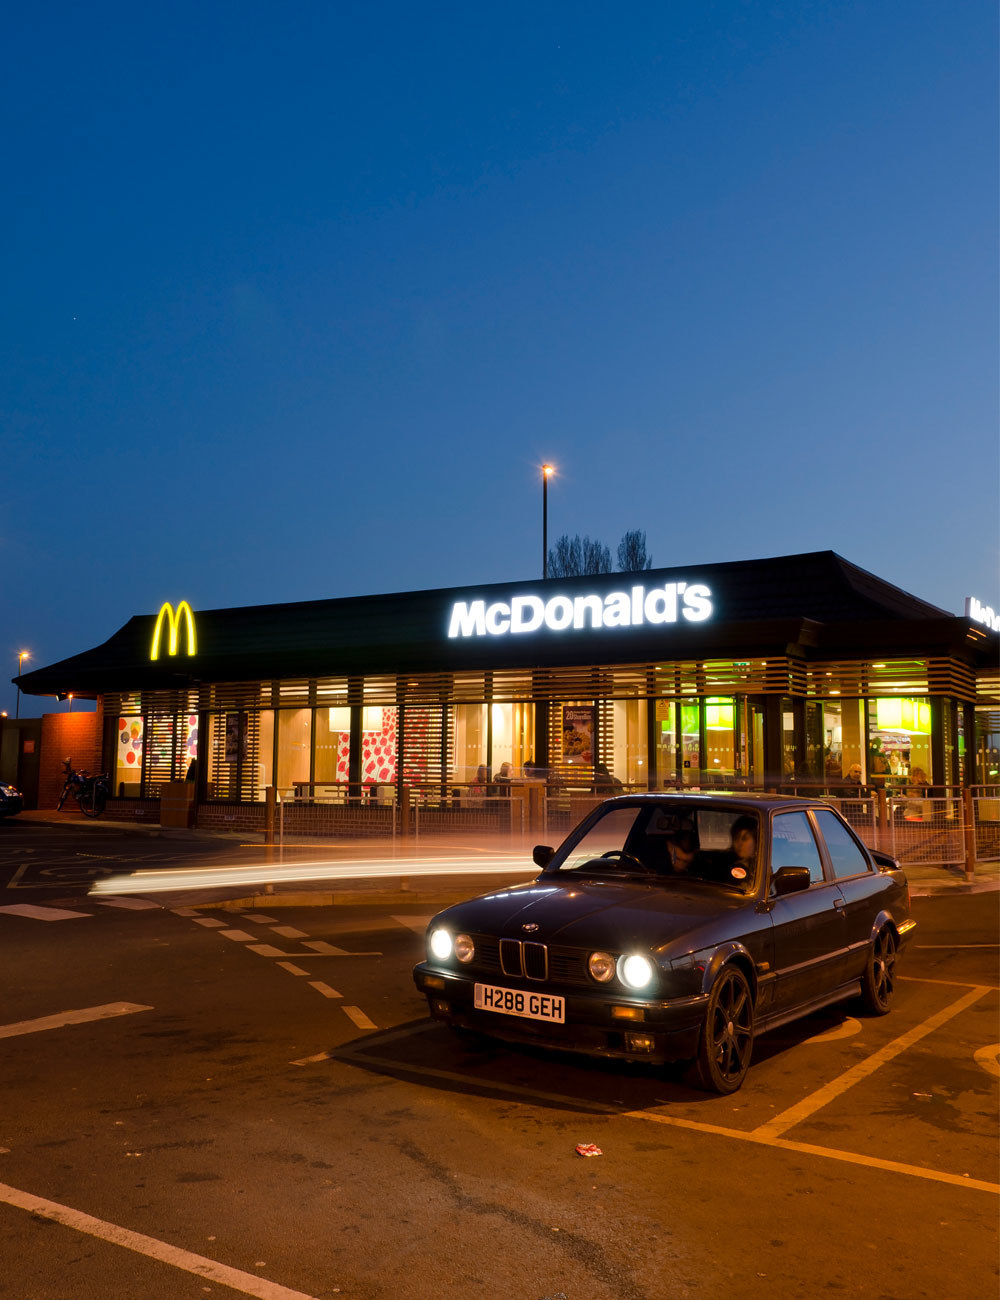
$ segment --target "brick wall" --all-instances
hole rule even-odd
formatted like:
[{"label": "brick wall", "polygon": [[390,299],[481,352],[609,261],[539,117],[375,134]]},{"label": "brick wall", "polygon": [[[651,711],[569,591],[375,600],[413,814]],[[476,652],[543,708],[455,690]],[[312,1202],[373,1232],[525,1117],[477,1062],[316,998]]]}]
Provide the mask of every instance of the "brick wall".
[{"label": "brick wall", "polygon": [[265,809],[263,804],[232,804],[210,803],[198,805],[196,811],[196,825],[199,829],[236,830],[247,832],[264,832]]},{"label": "brick wall", "polygon": [[[74,768],[96,773],[101,771],[102,752],[102,712],[99,704],[96,712],[71,712],[42,715],[38,794],[38,808],[54,810],[64,783],[63,759],[70,757]],[[82,815],[75,800],[69,798],[61,810],[66,816]]]}]

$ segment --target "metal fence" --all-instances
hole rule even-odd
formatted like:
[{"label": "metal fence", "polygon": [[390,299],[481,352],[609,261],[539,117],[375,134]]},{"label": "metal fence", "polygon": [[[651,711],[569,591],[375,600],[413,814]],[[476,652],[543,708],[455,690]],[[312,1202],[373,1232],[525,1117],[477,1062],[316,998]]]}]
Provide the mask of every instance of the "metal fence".
[{"label": "metal fence", "polygon": [[[586,790],[537,788],[537,800],[518,785],[393,787],[301,782],[276,792],[272,823],[275,842],[288,837],[326,835],[389,838],[447,833],[460,833],[526,842],[532,838],[556,844],[606,797]],[[867,846],[890,853],[904,865],[961,866],[970,875],[977,863],[1000,861],[1000,784],[970,788],[940,787],[909,793],[868,789],[848,796],[802,787],[782,787],[782,792],[821,797],[844,816]]]}]

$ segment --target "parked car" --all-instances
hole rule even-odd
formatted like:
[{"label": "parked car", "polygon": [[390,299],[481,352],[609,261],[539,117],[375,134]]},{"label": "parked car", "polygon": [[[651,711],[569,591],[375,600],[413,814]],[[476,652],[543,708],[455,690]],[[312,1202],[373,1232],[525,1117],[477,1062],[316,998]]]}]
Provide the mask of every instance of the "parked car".
[{"label": "parked car", "polygon": [[21,813],[24,808],[24,800],[22,795],[14,786],[0,783],[0,819]]},{"label": "parked car", "polygon": [[822,800],[755,795],[650,794],[617,797],[600,804],[558,847],[536,846],[537,879],[453,905],[433,918],[426,934],[426,958],[413,969],[416,986],[427,998],[431,1014],[457,1030],[597,1055],[654,1062],[691,1061],[697,1081],[708,1090],[729,1094],[743,1085],[757,1035],[857,995],[870,1014],[889,1011],[895,987],[897,954],[913,931],[906,877],[891,857],[870,851],[838,813]]}]

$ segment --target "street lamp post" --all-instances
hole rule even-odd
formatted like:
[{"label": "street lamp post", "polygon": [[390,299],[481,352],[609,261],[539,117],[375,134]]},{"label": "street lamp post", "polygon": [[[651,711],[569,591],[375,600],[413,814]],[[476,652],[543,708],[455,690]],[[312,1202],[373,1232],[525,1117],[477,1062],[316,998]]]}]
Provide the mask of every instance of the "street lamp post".
[{"label": "street lamp post", "polygon": [[15,717],[19,719],[20,692],[21,694],[20,685],[21,671],[22,663],[24,658],[30,657],[29,651],[22,651],[18,653],[18,675],[17,686],[16,709]]},{"label": "street lamp post", "polygon": [[554,473],[554,466],[545,463],[542,467],[543,481],[543,580],[547,578],[547,486],[549,477]]}]

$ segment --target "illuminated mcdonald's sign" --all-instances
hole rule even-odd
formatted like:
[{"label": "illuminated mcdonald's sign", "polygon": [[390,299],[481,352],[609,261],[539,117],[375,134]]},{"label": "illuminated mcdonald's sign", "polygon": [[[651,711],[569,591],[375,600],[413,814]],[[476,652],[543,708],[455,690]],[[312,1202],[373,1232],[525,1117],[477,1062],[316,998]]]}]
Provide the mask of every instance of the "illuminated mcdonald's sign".
[{"label": "illuminated mcdonald's sign", "polygon": [[164,602],[157,617],[151,645],[151,661],[159,659],[164,623],[168,628],[167,654],[173,656],[178,653],[178,643],[182,618],[186,621],[186,655],[193,656],[196,652],[196,640],[194,615],[187,601],[181,601],[175,611],[170,602]]}]

